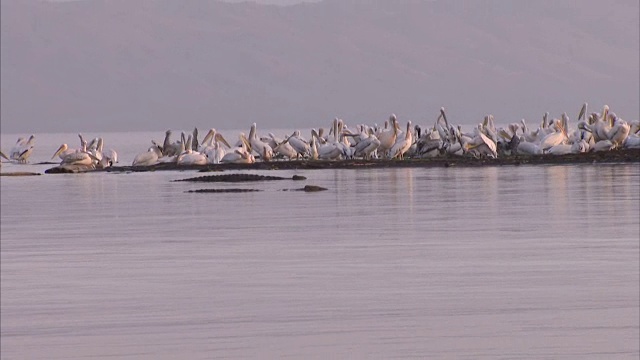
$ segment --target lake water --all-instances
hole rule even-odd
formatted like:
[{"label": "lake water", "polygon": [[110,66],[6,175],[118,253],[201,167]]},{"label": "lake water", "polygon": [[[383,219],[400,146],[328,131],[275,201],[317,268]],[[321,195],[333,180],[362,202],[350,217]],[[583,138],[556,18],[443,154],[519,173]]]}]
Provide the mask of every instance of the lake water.
[{"label": "lake water", "polygon": [[[463,168],[255,171],[251,173],[285,176],[305,175],[305,182],[282,181],[241,184],[197,184],[171,181],[199,175],[195,172],[164,171],[126,174],[104,173],[0,178],[1,220],[1,348],[1,359],[63,359],[84,358],[153,359],[267,358],[315,359],[340,358],[574,359],[637,359],[640,355],[640,166],[636,164],[592,164],[588,165]],[[125,165],[148,146],[148,134],[133,133],[112,135]],[[34,161],[47,160],[61,142],[76,143],[76,134],[39,135]],[[197,194],[184,191],[205,188],[252,188],[264,191],[238,194]],[[2,171],[43,171],[52,165],[3,165]],[[281,191],[315,184],[330,189],[319,193]],[[15,136],[2,136],[5,152],[15,141]]]}]

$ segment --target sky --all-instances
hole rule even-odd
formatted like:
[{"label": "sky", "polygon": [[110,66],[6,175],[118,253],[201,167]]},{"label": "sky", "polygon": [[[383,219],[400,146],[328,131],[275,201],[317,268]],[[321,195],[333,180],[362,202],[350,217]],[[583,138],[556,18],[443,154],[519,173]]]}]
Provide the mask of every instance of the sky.
[{"label": "sky", "polygon": [[[350,123],[382,123],[392,113],[422,125],[432,124],[443,106],[454,122],[473,126],[491,112],[500,125],[525,119],[536,125],[546,111],[556,118],[564,111],[574,120],[583,102],[588,102],[590,111],[598,111],[606,103],[621,117],[630,120],[639,118],[639,5],[637,0],[542,0],[533,2],[524,0],[437,0],[433,1],[333,0],[303,4],[293,0],[260,0],[250,3],[224,4],[207,0],[176,1],[168,0],[88,0],[66,1],[6,0],[1,1],[1,103],[0,130],[4,133],[131,131],[204,128],[244,128],[257,121],[259,128],[324,127],[336,116]],[[298,6],[277,7],[260,5],[265,3]]]}]

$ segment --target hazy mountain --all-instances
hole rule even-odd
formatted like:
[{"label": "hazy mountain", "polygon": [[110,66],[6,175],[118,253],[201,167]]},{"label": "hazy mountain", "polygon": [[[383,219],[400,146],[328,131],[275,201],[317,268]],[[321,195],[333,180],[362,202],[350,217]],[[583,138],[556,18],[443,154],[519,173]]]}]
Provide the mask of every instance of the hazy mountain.
[{"label": "hazy mountain", "polygon": [[537,123],[546,110],[555,116],[566,110],[573,120],[584,100],[595,110],[606,103],[622,118],[639,118],[639,5],[637,0],[536,0],[478,0],[472,1],[450,0],[329,0],[283,7],[248,3],[225,3],[208,0],[102,0],[59,2],[27,0],[1,0],[1,130],[5,132],[153,130],[203,128],[245,128],[255,121],[262,128],[284,127],[288,128],[326,125],[336,115],[350,122],[383,122],[392,111],[401,119],[432,125],[439,108],[445,105],[453,122],[475,124],[491,112],[500,124],[525,118]]}]

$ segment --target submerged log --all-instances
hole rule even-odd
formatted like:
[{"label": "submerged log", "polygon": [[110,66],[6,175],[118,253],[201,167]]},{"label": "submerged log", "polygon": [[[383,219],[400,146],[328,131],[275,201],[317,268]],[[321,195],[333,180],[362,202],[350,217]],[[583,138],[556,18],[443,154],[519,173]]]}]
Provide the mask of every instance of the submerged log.
[{"label": "submerged log", "polygon": [[1,171],[0,176],[36,176],[41,175],[41,173],[31,172],[2,172]]},{"label": "submerged log", "polygon": [[229,189],[201,189],[185,191],[188,193],[235,193],[254,192],[258,192],[263,190],[253,189],[245,189],[235,188],[231,188]]},{"label": "submerged log", "polygon": [[182,181],[191,182],[245,182],[260,181],[283,180],[305,180],[306,178],[302,176],[295,175],[291,178],[280,177],[276,176],[268,176],[252,174],[245,174],[237,173],[235,174],[228,174],[218,175],[204,176],[192,178],[183,179],[179,180],[173,180],[176,182],[184,182]]},{"label": "submerged log", "polygon": [[329,189],[315,185],[307,185],[302,188],[292,189],[284,189],[281,191],[295,191],[314,192],[325,191]]}]

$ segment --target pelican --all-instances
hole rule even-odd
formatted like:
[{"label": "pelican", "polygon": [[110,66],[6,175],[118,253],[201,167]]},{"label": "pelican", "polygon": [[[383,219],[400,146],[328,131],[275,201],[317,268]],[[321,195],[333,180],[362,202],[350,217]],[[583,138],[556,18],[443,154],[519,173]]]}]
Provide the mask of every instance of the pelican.
[{"label": "pelican", "polygon": [[59,148],[56,151],[51,158],[52,161],[56,156],[63,160],[66,156],[70,154],[84,151],[83,149],[84,145],[86,142],[81,133],[79,133],[78,136],[80,140],[80,147],[76,149],[69,148],[67,144],[65,143],[61,144]]},{"label": "pelican", "polygon": [[378,150],[380,151],[382,156],[385,156],[389,150],[393,147],[397,139],[399,128],[399,126],[397,122],[397,118],[395,114],[391,114],[389,121],[390,129],[386,128],[376,135],[380,142]]},{"label": "pelican", "polygon": [[198,130],[196,126],[193,131],[192,141],[192,145],[191,148],[193,151],[198,151],[199,147],[198,134]]},{"label": "pelican", "polygon": [[567,137],[564,122],[565,124],[568,120],[566,113],[562,113],[563,120],[555,120],[553,124],[556,129],[556,131],[550,133],[543,138],[540,143],[539,146],[543,152],[545,152],[554,146],[566,143]]},{"label": "pelican", "polygon": [[497,156],[497,148],[496,143],[481,131],[482,123],[475,128],[473,139],[469,142],[466,142],[463,147],[466,151],[478,156],[484,156],[496,158]]},{"label": "pelican", "polygon": [[[331,133],[333,137],[328,139],[325,143],[323,139],[318,137],[314,130],[312,133],[312,138],[316,138],[316,146],[319,159],[333,160],[338,158],[343,155],[346,155],[345,150],[345,144],[340,142],[340,121],[338,118],[334,118],[332,125]],[[318,145],[317,141],[320,141],[320,145]]]},{"label": "pelican", "polygon": [[315,136],[312,136],[311,141],[310,139],[309,150],[310,158],[313,160],[318,160],[319,158],[319,156],[316,138]]},{"label": "pelican", "polygon": [[35,136],[31,135],[28,140],[22,137],[19,138],[14,146],[11,150],[9,154],[9,158],[16,161],[20,163],[26,163],[28,159],[32,153],[34,149]]},{"label": "pelican", "polygon": [[380,145],[380,141],[376,136],[372,128],[368,128],[365,132],[363,128],[363,131],[359,134],[351,135],[359,139],[355,145],[353,151],[353,157],[361,157],[368,160]]},{"label": "pelican", "polygon": [[226,153],[226,149],[221,144],[225,145],[227,149],[231,147],[222,134],[218,133],[215,128],[211,128],[208,132],[203,140],[202,145],[200,152],[207,156],[208,163],[213,164],[219,163]]},{"label": "pelican", "polygon": [[411,121],[408,121],[404,139],[401,139],[394,144],[389,151],[389,158],[398,158],[402,161],[404,158],[404,154],[408,151],[412,144],[413,140],[411,129]]},{"label": "pelican", "polygon": [[269,161],[273,156],[273,149],[269,144],[262,141],[258,139],[256,131],[257,127],[255,121],[251,126],[248,140],[251,146],[251,150],[255,152],[260,155],[263,161]]},{"label": "pelican", "polygon": [[521,136],[516,151],[517,154],[526,155],[537,155],[542,154],[542,150],[540,148],[537,143],[526,141],[525,136]]},{"label": "pelican", "polygon": [[449,129],[449,136],[447,141],[442,144],[442,149],[447,153],[453,155],[463,155],[464,153],[463,145],[460,132],[458,128],[451,126]]},{"label": "pelican", "polygon": [[206,165],[208,162],[206,155],[190,149],[179,155],[176,161],[177,165]]},{"label": "pelican", "polygon": [[529,130],[526,124],[525,119],[521,119],[521,126],[523,133],[524,141],[531,143],[535,143],[538,142],[539,138],[539,131],[529,131]]},{"label": "pelican", "polygon": [[165,134],[165,138],[162,147],[160,148],[162,152],[162,156],[169,157],[175,156],[180,154],[184,149],[181,148],[184,146],[184,141],[180,141],[172,143],[170,139],[172,132],[171,130],[167,130]]},{"label": "pelican", "polygon": [[94,139],[93,143],[94,143],[88,150],[89,152],[97,158],[99,162],[101,162],[103,157],[103,153],[102,155],[104,143],[102,136]]},{"label": "pelican", "polygon": [[250,164],[255,162],[255,157],[247,151],[242,151],[236,148],[234,151],[226,154],[221,160],[222,163],[233,163],[246,164]]},{"label": "pelican", "polygon": [[61,165],[71,165],[94,166],[98,162],[97,158],[87,150],[87,142],[82,138],[82,147],[80,151],[76,151],[65,156],[61,161]]},{"label": "pelican", "polygon": [[296,158],[303,157],[309,154],[310,147],[308,142],[300,136],[300,130],[295,130],[293,134],[286,139],[285,142],[289,143],[296,152]]},{"label": "pelican", "polygon": [[621,147],[630,133],[630,125],[625,121],[617,117],[613,121],[614,125],[608,133],[609,139],[616,147]]},{"label": "pelican", "polygon": [[481,130],[487,137],[493,141],[493,143],[497,144],[498,140],[494,123],[494,119],[493,115],[489,114],[490,115],[486,115],[483,121],[482,125]]},{"label": "pelican", "polygon": [[548,154],[559,155],[563,155],[573,153],[572,148],[573,148],[573,144],[560,144],[553,146],[546,151]]},{"label": "pelican", "polygon": [[112,165],[119,162],[118,159],[118,155],[116,151],[112,149],[109,149],[103,153],[103,158],[107,158],[110,161],[111,165]]},{"label": "pelican", "polygon": [[591,115],[591,124],[592,134],[594,135],[594,139],[596,143],[600,141],[609,139],[609,132],[612,126],[612,124],[608,121],[608,117],[609,109],[608,105],[604,105],[602,114],[599,116],[595,113]]},{"label": "pelican", "polygon": [[596,152],[609,151],[615,149],[616,145],[610,140],[607,139],[596,142],[591,149],[592,151]]},{"label": "pelican", "polygon": [[276,145],[273,149],[273,153],[281,155],[289,159],[295,158],[298,154],[296,150],[286,141],[278,139],[271,133],[268,134],[272,140]]},{"label": "pelican", "polygon": [[[439,150],[445,145],[439,133],[436,129],[430,129],[423,134],[417,139],[416,144],[416,155],[419,157],[425,158],[437,156],[439,154]],[[448,139],[448,136],[444,137]]]},{"label": "pelican", "polygon": [[[448,134],[450,127],[446,115],[444,106],[440,108],[440,113],[438,117],[434,126],[434,127],[438,132],[440,139],[444,140],[448,139],[449,134]],[[442,119],[444,122],[444,126],[442,126],[441,121]]]},{"label": "pelican", "polygon": [[60,146],[56,151],[51,158],[52,161],[55,157],[59,157],[61,160],[63,159],[68,155],[77,151],[76,149],[69,149],[67,144],[63,142]]},{"label": "pelican", "polygon": [[159,158],[163,156],[160,146],[154,143],[148,150],[149,151],[136,155],[132,163],[132,166],[146,166],[155,165],[158,161]]},{"label": "pelican", "polygon": [[634,133],[628,136],[623,144],[624,148],[630,148],[628,149],[636,148],[640,148],[640,137],[639,135]]},{"label": "pelican", "polygon": [[193,150],[193,139],[192,135],[189,135],[185,145],[185,150],[177,157],[176,162],[179,165],[206,165],[208,161],[206,155],[199,152]]}]

